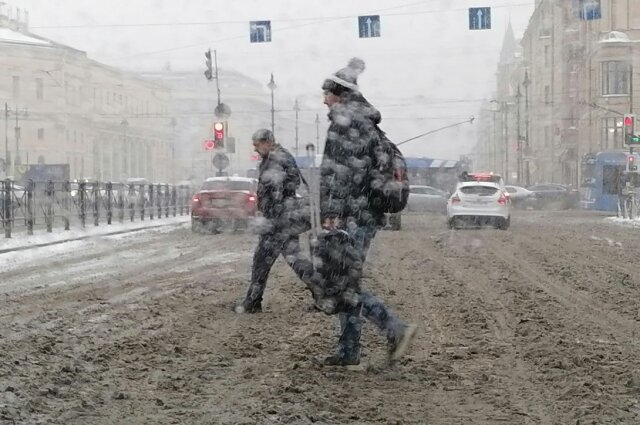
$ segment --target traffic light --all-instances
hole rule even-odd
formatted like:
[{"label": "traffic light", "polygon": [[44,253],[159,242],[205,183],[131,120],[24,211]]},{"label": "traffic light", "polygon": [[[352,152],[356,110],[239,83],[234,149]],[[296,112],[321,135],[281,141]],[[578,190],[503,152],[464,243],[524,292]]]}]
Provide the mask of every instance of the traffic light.
[{"label": "traffic light", "polygon": [[638,155],[636,154],[629,154],[627,158],[627,172],[638,172],[638,163],[637,165],[638,159]]},{"label": "traffic light", "polygon": [[213,125],[213,129],[214,135],[215,145],[217,149],[223,149],[224,147],[224,123],[222,122],[215,122]]},{"label": "traffic light", "polygon": [[210,81],[213,79],[212,60],[211,57],[211,51],[209,48],[209,50],[205,52],[206,61],[206,65],[207,69],[204,72],[205,77]]},{"label": "traffic light", "polygon": [[624,125],[624,138],[625,144],[630,145],[640,145],[640,136],[636,130],[636,114],[625,114],[623,123]]}]

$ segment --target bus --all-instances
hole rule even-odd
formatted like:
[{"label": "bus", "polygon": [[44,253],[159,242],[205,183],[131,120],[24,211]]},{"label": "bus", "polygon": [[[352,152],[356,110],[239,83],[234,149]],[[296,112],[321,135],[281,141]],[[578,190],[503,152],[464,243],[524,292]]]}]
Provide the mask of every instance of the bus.
[{"label": "bus", "polygon": [[583,189],[580,203],[582,208],[590,210],[606,211],[617,212],[619,198],[625,179],[626,165],[628,154],[620,150],[621,151],[607,151],[596,153],[588,153],[583,155],[581,163],[583,180],[581,185]]}]

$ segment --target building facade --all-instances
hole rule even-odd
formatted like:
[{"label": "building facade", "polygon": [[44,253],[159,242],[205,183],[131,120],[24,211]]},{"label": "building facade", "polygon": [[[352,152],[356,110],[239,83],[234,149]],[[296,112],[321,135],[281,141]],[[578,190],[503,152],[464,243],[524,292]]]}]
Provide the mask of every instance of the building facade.
[{"label": "building facade", "polygon": [[144,177],[151,181],[169,182],[172,178],[172,154],[171,123],[157,120],[157,116],[166,116],[171,93],[165,86],[107,66],[88,58],[86,53],[38,36],[29,32],[26,23],[0,16],[0,56],[4,62],[0,69],[0,97],[5,134],[4,149],[0,149],[6,175],[19,176],[29,164],[69,164],[72,179],[95,179],[105,181],[124,181],[130,177]]},{"label": "building facade", "polygon": [[[555,182],[580,186],[581,160],[584,154],[624,148],[623,133],[623,114],[638,111],[640,103],[633,87],[639,87],[638,71],[640,63],[640,2],[632,0],[539,0],[521,41],[522,55],[516,58],[510,73],[497,72],[498,100],[513,105],[514,112],[499,115],[498,120],[505,119],[509,125],[516,127],[516,134],[508,133],[510,150],[515,147],[515,157],[521,159],[522,166],[510,170],[511,179],[524,184],[539,182]],[[516,86],[516,91],[509,94],[502,90],[509,83]],[[504,143],[496,137],[482,142],[489,145]],[[498,123],[502,129],[505,124]]]}]

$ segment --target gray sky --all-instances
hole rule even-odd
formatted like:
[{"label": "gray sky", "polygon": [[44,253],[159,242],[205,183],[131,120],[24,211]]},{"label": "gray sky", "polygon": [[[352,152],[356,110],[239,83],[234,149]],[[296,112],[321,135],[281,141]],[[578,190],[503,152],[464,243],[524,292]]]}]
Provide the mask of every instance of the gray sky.
[{"label": "gray sky", "polygon": [[[159,70],[169,61],[175,70],[204,69],[204,51],[209,47],[217,50],[219,66],[234,68],[266,84],[272,71],[278,84],[277,99],[288,105],[296,97],[305,98],[304,106],[318,110],[301,113],[301,120],[312,121],[318,111],[324,117],[320,86],[326,76],[345,66],[349,58],[357,56],[365,60],[367,68],[358,80],[362,91],[383,113],[382,126],[396,143],[421,133],[478,115],[479,99],[490,97],[495,90],[496,63],[507,23],[510,19],[517,37],[523,32],[534,7],[534,0],[383,0],[166,0],[18,0],[6,0],[11,6],[28,9],[30,16],[30,25],[33,32],[88,52],[90,57],[114,66],[137,70]],[[403,152],[408,155],[453,158],[469,152],[475,142],[475,127],[467,125],[403,145]],[[469,31],[467,7],[492,6],[492,29],[488,31]],[[381,14],[381,38],[358,39],[356,15]],[[272,20],[273,43],[250,44],[248,23],[252,20]]]}]

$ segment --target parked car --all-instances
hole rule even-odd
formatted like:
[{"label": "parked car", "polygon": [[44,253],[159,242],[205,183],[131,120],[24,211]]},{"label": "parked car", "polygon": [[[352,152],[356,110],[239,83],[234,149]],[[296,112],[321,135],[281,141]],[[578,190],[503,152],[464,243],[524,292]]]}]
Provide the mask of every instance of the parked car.
[{"label": "parked car", "polygon": [[226,224],[230,224],[235,229],[248,227],[251,220],[257,216],[257,179],[242,177],[213,177],[205,180],[200,189],[192,198],[192,210],[191,214],[192,230],[196,232],[204,228],[217,233]]},{"label": "parked car", "polygon": [[510,226],[511,214],[511,201],[508,193],[500,187],[499,183],[480,181],[466,181],[458,183],[455,191],[449,200],[447,208],[447,214],[448,224],[450,228],[457,228],[463,225],[481,226],[488,225],[505,230]]},{"label": "parked car", "polygon": [[413,212],[422,212],[426,211],[431,212],[446,212],[448,198],[448,194],[440,190],[430,186],[411,185],[410,188],[407,206],[406,210]]},{"label": "parked car", "polygon": [[498,185],[500,189],[504,190],[505,186],[504,180],[500,175],[493,172],[472,172],[474,173],[463,172],[460,177],[460,182],[474,182],[472,181],[481,182],[489,182],[494,183]]},{"label": "parked car", "polygon": [[555,209],[565,209],[578,208],[580,203],[580,196],[578,190],[574,189],[570,186],[552,183],[542,183],[527,187],[527,189],[534,193],[535,199],[534,204],[536,208],[542,209],[546,208]]},{"label": "parked car", "polygon": [[508,185],[504,187],[511,199],[512,205],[515,208],[531,208],[535,206],[535,200],[536,202],[535,194],[531,191],[523,187],[519,186],[512,185]]}]

